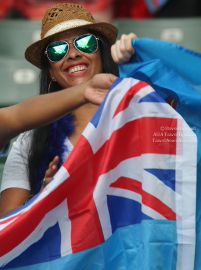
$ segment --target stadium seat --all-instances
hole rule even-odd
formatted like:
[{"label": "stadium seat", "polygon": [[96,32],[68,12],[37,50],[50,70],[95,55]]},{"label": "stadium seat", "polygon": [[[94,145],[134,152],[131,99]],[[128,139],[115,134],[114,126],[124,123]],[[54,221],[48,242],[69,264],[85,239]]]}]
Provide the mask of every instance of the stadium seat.
[{"label": "stadium seat", "polygon": [[0,79],[1,83],[0,94],[1,97],[0,102],[0,107],[2,107],[16,104],[28,98],[38,94],[39,83],[38,82],[39,73],[39,69],[36,68],[26,61],[27,60],[16,59],[5,57],[0,57]]},{"label": "stadium seat", "polygon": [[24,53],[26,48],[32,43],[40,39],[40,34],[41,22],[37,21],[21,20],[7,20],[9,19],[0,21],[0,34],[1,38],[0,47],[0,55],[24,59]]},{"label": "stadium seat", "polygon": [[201,37],[200,33],[201,25],[201,18],[187,18],[183,19],[152,19],[144,20],[122,19],[118,19],[113,22],[119,30],[118,38],[123,34],[127,34],[133,31],[139,38],[146,37],[157,39],[160,39],[168,41],[179,44],[192,50],[199,52],[201,52]]}]

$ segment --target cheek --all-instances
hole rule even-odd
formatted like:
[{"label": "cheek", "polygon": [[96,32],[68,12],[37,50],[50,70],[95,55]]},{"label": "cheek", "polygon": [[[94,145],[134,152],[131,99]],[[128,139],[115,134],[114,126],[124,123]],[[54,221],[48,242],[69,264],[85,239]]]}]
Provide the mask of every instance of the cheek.
[{"label": "cheek", "polygon": [[50,62],[49,65],[49,73],[50,77],[54,82],[56,79],[56,73],[57,75],[58,66],[57,68],[58,63],[54,63]]},{"label": "cheek", "polygon": [[95,68],[96,73],[102,73],[103,71],[103,63],[102,58],[100,52],[100,50],[97,55],[95,57],[94,61],[93,61]]}]

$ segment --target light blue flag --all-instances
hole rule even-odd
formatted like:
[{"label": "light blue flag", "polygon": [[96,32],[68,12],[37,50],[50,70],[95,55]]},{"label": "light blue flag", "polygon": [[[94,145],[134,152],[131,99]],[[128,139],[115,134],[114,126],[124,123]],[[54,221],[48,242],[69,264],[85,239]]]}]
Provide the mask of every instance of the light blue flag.
[{"label": "light blue flag", "polygon": [[195,270],[201,270],[201,244],[201,179],[201,54],[195,52],[175,44],[163,41],[146,38],[133,40],[133,45],[136,52],[129,62],[120,66],[120,77],[133,77],[148,82],[164,99],[171,98],[177,101],[176,111],[183,117],[195,133],[198,139],[197,175],[197,183],[196,236],[196,245]]}]

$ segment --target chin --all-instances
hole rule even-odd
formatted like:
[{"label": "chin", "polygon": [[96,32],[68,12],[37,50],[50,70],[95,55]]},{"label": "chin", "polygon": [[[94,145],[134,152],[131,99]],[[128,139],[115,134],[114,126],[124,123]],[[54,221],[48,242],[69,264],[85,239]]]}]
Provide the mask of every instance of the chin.
[{"label": "chin", "polygon": [[78,78],[76,79],[70,83],[69,82],[68,87],[70,87],[83,84],[89,81],[91,78],[87,79],[83,78]]}]

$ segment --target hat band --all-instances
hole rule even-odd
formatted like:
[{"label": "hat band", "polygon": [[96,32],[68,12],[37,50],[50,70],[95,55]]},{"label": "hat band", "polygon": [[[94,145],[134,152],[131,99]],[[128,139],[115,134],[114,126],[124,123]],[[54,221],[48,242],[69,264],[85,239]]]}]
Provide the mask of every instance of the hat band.
[{"label": "hat band", "polygon": [[60,32],[66,30],[76,27],[85,25],[90,24],[91,24],[91,22],[84,20],[76,19],[74,20],[66,21],[56,25],[47,32],[44,36],[44,38],[48,37],[49,36]]}]

